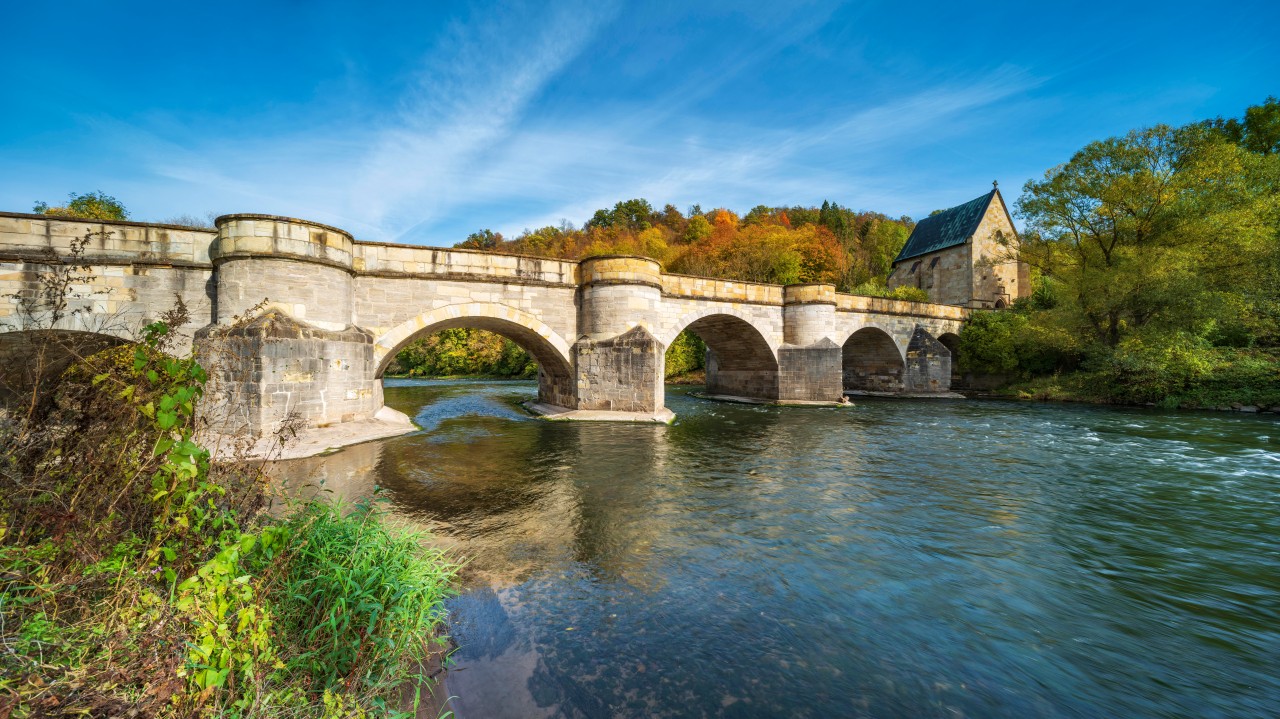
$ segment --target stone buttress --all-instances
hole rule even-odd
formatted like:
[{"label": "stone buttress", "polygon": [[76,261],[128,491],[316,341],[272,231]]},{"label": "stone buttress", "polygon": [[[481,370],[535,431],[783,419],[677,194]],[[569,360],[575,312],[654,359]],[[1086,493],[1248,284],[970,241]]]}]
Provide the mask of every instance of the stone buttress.
[{"label": "stone buttress", "polygon": [[665,348],[648,329],[648,321],[658,315],[662,300],[661,268],[658,262],[647,258],[628,256],[603,256],[584,259],[580,264],[579,326],[581,335],[573,347],[576,381],[577,409],[653,413],[663,410],[663,365]]},{"label": "stone buttress", "polygon": [[197,333],[197,347],[210,372],[214,392],[224,393],[225,401],[215,403],[208,420],[224,432],[257,437],[274,432],[288,418],[313,428],[371,418],[383,405],[381,382],[376,379],[372,334],[352,324],[353,237],[337,228],[273,215],[225,215],[216,219],[218,234],[209,251],[216,275],[215,323]]},{"label": "stone buttress", "polygon": [[783,319],[784,323],[784,345],[778,349],[778,402],[828,402],[839,401],[843,395],[842,372],[842,348],[830,338],[835,334],[836,295],[834,286],[825,284],[797,284],[784,287]]}]

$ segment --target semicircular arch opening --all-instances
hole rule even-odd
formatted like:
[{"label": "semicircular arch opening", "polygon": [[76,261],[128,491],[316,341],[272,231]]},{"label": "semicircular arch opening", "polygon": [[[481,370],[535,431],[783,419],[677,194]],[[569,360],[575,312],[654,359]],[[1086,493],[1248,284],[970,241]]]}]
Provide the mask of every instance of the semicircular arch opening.
[{"label": "semicircular arch opening", "polygon": [[902,391],[905,361],[899,348],[890,335],[878,327],[864,327],[851,334],[842,347],[842,377],[845,391],[884,392],[896,393]]},{"label": "semicircular arch opening", "polygon": [[452,306],[425,313],[389,331],[375,342],[376,378],[381,378],[396,354],[414,340],[448,329],[466,328],[484,330],[506,337],[528,352],[538,366],[539,402],[562,407],[572,407],[574,403],[572,388],[573,375],[568,344],[548,326],[530,315],[511,309],[478,303],[474,305]]},{"label": "semicircular arch opening", "polygon": [[729,314],[708,314],[692,321],[682,327],[683,331],[691,332],[701,338],[707,347],[706,366],[706,389],[709,394],[758,399],[776,399],[778,395],[778,361],[775,353],[762,333],[748,321]]}]

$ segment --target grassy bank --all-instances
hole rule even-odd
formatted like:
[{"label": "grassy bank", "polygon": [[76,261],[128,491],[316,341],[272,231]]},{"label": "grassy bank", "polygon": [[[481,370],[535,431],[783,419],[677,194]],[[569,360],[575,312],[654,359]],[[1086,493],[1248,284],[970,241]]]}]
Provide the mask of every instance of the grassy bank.
[{"label": "grassy bank", "polygon": [[1274,352],[1222,349],[1214,349],[1178,358],[1165,354],[1165,361],[1155,362],[1134,361],[1132,357],[1113,358],[1100,369],[1074,371],[1017,380],[993,391],[988,394],[1013,398],[1172,408],[1280,412],[1280,355]]},{"label": "grassy bank", "polygon": [[291,507],[282,517],[265,514],[271,487],[260,463],[212,463],[197,433],[197,410],[204,400],[205,370],[191,358],[174,359],[161,351],[167,329],[154,324],[141,345],[126,345],[80,361],[40,398],[11,407],[0,430],[0,708],[0,717],[121,716],[162,717],[412,716],[416,693],[430,689],[421,669],[433,653],[455,567],[420,536],[389,524],[372,506],[341,507],[317,500]]}]

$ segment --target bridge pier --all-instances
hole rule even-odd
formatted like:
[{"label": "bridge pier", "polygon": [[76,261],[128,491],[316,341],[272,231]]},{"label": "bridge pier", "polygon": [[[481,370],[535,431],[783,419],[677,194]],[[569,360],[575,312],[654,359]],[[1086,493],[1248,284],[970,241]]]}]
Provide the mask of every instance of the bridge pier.
[{"label": "bridge pier", "polygon": [[[310,428],[370,419],[384,406],[381,382],[377,380],[372,334],[352,323],[352,236],[338,229],[294,219],[255,215],[231,215],[216,218],[218,233],[209,250],[216,277],[215,322],[196,334],[196,348],[210,373],[212,391],[222,396],[208,419],[219,431],[236,436],[260,437],[272,433],[288,419]],[[237,323],[236,319],[249,316],[253,319]]]},{"label": "bridge pier", "polygon": [[583,259],[580,264],[581,295],[579,317],[582,335],[573,347],[576,377],[576,409],[582,410],[650,414],[662,413],[664,409],[663,362],[665,348],[646,327],[647,321],[659,313],[662,299],[661,266],[657,261],[638,257],[606,256]]},{"label": "bridge pier", "polygon": [[949,349],[920,326],[916,324],[908,344],[903,375],[903,389],[905,393],[918,394],[950,393],[952,356]]},{"label": "bridge pier", "polygon": [[783,287],[783,315],[784,345],[778,349],[778,401],[784,403],[816,403],[839,402],[843,396],[841,347],[830,338],[835,335],[836,315],[836,294],[834,285],[822,284],[796,284]]}]

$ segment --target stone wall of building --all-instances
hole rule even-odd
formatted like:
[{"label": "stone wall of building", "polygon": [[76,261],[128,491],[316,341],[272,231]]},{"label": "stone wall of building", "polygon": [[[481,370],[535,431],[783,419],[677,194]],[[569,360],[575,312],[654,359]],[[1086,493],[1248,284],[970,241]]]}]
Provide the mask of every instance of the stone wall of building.
[{"label": "stone wall of building", "polygon": [[930,303],[963,306],[967,306],[974,292],[971,268],[971,245],[966,243],[916,257],[903,262],[894,267],[887,281],[887,287],[892,290],[902,286],[924,289],[928,294]]},{"label": "stone wall of building", "polygon": [[1007,306],[1017,299],[1030,293],[1028,266],[1015,258],[1017,235],[1000,194],[996,193],[973,236],[970,244],[973,260],[970,274],[973,292],[969,306],[975,308],[994,308]]}]

